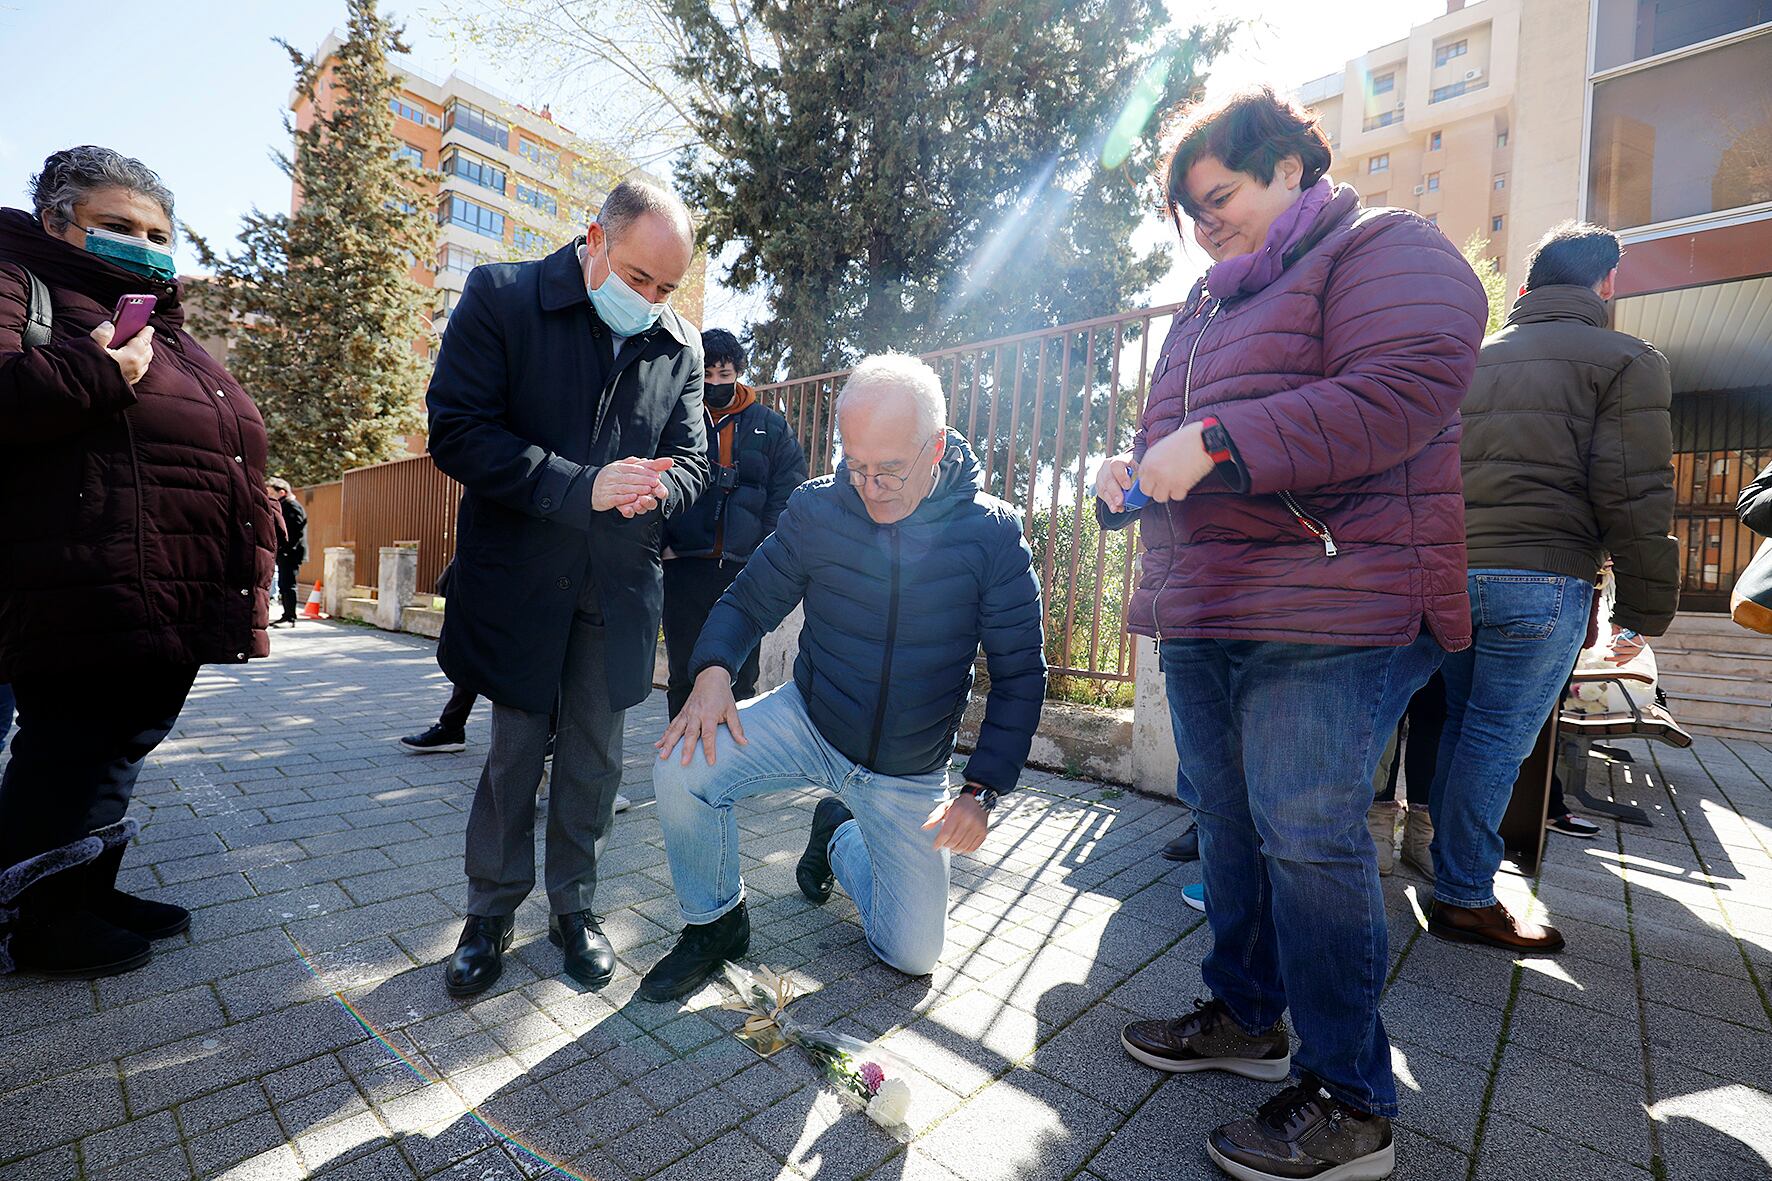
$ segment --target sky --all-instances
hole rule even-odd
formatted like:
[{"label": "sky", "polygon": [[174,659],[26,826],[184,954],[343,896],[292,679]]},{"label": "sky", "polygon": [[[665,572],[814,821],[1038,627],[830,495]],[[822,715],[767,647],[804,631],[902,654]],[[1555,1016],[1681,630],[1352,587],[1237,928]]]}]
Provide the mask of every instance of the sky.
[{"label": "sky", "polygon": [[[74,144],[99,143],[139,158],[158,171],[176,196],[178,217],[219,247],[232,241],[248,209],[287,210],[291,189],[270,154],[289,145],[282,123],[293,77],[289,60],[271,38],[279,36],[310,53],[345,18],[344,0],[184,0],[150,10],[113,2],[72,7],[64,0],[0,0],[0,110],[28,115],[0,120],[0,205],[27,207],[29,180],[49,152]],[[1254,4],[1170,2],[1171,15],[1181,25],[1230,13],[1252,22],[1211,73],[1211,93],[1266,80],[1288,88],[1339,68],[1344,60],[1405,35],[1408,29],[1446,11],[1444,1],[1400,0],[1380,5],[1325,4],[1320,0],[1276,0]],[[566,125],[595,132],[585,96],[564,93],[479,55],[458,36],[445,0],[389,0],[385,9],[405,22],[416,65],[439,76],[457,67],[491,83],[508,97],[535,107],[547,100]],[[1175,271],[1149,296],[1152,303],[1180,298],[1205,261],[1197,251],[1180,254]],[[754,302],[721,286],[711,274],[707,320],[742,321]],[[179,261],[186,274],[201,271],[190,245],[180,244]],[[1164,230],[1153,217],[1139,244],[1157,240]]]}]

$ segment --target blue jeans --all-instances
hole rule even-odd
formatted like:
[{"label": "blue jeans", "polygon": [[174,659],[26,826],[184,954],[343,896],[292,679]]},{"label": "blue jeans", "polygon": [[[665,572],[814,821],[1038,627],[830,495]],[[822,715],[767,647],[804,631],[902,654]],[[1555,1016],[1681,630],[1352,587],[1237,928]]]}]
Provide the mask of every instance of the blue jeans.
[{"label": "blue jeans", "polygon": [[798,688],[791,681],[738,707],[748,745],[738,746],[724,726],[717,731],[715,764],[708,765],[698,746],[689,766],[680,765],[681,749],[654,766],[653,777],[672,879],[684,923],[711,923],[736,907],[743,897],[736,802],[775,792],[821,787],[838,794],[855,818],[837,828],[827,849],[835,878],[857,906],[868,942],[883,962],[910,975],[925,975],[934,969],[944,945],[948,903],[950,854],[934,848],[935,831],[921,829],[932,810],[948,797],[946,769],[909,777],[880,774],[847,759],[822,737],[810,720]]},{"label": "blue jeans", "polygon": [[1562,694],[1585,637],[1594,583],[1578,578],[1529,570],[1494,569],[1469,572],[1469,588],[1473,619],[1473,647],[1447,657],[1443,670],[1446,687],[1446,715],[1430,801],[1435,830],[1433,849],[1436,900],[1454,906],[1478,908],[1495,904],[1494,879],[1505,851],[1499,831],[1521,763],[1529,755],[1550,712]]},{"label": "blue jeans", "polygon": [[1444,656],[1439,644],[1426,632],[1408,645],[1386,648],[1193,639],[1163,641],[1160,649],[1184,789],[1196,816],[1212,946],[1201,967],[1204,984],[1245,1030],[1270,1029],[1289,1008],[1299,1044],[1293,1061],[1341,1099],[1364,1111],[1394,1116],[1397,1106],[1388,1039],[1378,1009],[1388,963],[1388,935],[1374,847],[1366,823],[1376,766],[1411,696],[1427,681]]}]

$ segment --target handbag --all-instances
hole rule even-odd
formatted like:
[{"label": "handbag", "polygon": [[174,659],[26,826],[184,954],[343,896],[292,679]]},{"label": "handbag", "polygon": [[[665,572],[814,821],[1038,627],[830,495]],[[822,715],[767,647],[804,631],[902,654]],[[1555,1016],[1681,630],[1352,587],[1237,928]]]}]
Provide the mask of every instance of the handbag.
[{"label": "handbag", "polygon": [[1747,629],[1764,634],[1772,634],[1772,538],[1763,541],[1752,559],[1741,573],[1731,593],[1731,616],[1736,623]]}]

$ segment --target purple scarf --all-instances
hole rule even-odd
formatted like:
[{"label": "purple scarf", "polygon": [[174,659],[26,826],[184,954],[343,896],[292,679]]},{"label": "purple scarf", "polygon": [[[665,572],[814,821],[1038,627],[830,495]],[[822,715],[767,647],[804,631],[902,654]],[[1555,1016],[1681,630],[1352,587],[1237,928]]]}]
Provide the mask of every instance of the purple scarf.
[{"label": "purple scarf", "polygon": [[1222,300],[1250,294],[1262,290],[1282,274],[1286,252],[1312,232],[1320,215],[1334,196],[1334,184],[1324,175],[1271,225],[1260,250],[1228,258],[1213,265],[1207,273],[1207,290],[1214,298]]}]

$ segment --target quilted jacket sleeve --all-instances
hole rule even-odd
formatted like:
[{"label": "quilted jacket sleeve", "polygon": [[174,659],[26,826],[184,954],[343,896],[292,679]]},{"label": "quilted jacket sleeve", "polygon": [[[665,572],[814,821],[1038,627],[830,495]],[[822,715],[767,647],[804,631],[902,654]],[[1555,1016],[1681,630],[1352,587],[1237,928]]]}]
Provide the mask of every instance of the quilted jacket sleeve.
[{"label": "quilted jacket sleeve", "polygon": [[0,447],[49,443],[81,432],[96,418],[120,411],[136,403],[135,393],[112,358],[88,337],[72,337],[40,348],[24,349],[23,337],[28,305],[27,282],[14,265],[0,263]]},{"label": "quilted jacket sleeve", "polygon": [[980,633],[990,681],[984,716],[965,778],[1005,793],[1015,787],[1028,755],[1044,702],[1046,671],[1043,643],[1043,617],[1038,580],[1032,568],[1032,555],[1013,516],[1002,516],[1002,539],[989,572],[980,605]]},{"label": "quilted jacket sleeve", "polygon": [[1613,621],[1654,637],[1664,633],[1676,613],[1679,595],[1679,543],[1671,534],[1675,499],[1671,425],[1671,378],[1667,359],[1651,347],[1636,356],[1601,395],[1596,412],[1587,491],[1605,550],[1612,556],[1618,589]]}]

